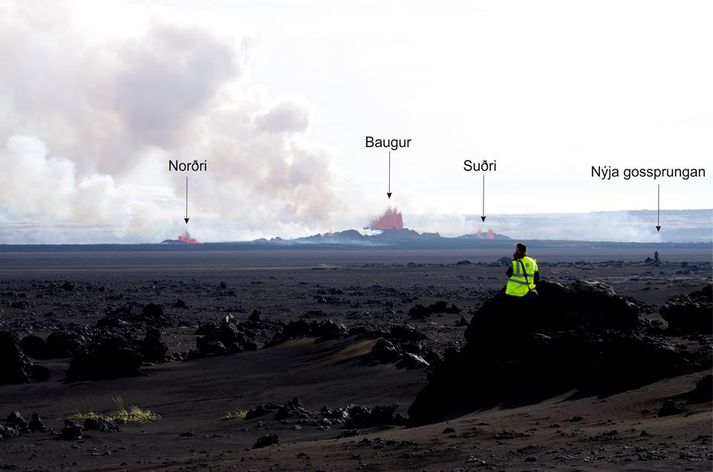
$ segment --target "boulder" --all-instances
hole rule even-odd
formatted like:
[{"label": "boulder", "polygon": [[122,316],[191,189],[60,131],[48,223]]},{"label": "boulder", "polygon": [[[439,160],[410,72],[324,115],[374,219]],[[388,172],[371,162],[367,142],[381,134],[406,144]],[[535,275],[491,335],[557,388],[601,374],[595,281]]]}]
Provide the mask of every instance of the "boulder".
[{"label": "boulder", "polygon": [[238,353],[246,351],[253,351],[258,349],[257,343],[252,340],[256,334],[254,330],[262,328],[262,322],[254,319],[246,322],[240,323],[233,315],[229,314],[222,318],[218,325],[212,322],[200,326],[196,334],[202,335],[196,339],[196,350],[192,353],[192,357],[200,357],[210,355],[222,355]]},{"label": "boulder", "polygon": [[688,295],[680,295],[670,298],[660,310],[660,314],[668,323],[670,330],[685,333],[713,333],[713,290],[713,285],[709,284],[701,290],[693,292]]},{"label": "boulder", "polygon": [[396,362],[401,358],[402,352],[391,342],[383,338],[379,338],[367,357],[368,362],[373,364],[392,363]]},{"label": "boulder", "polygon": [[277,410],[275,417],[276,420],[285,420],[291,418],[303,419],[310,417],[309,412],[303,408],[299,399],[295,397],[289,401],[285,404],[280,406]]},{"label": "boulder", "polygon": [[403,342],[415,341],[419,341],[427,339],[426,335],[419,331],[415,327],[408,325],[394,325],[393,327],[392,325],[388,334],[388,338],[392,341],[400,343]]},{"label": "boulder", "polygon": [[615,295],[611,287],[603,283],[579,280],[568,286],[552,282],[540,281],[537,287],[540,297],[510,297],[501,292],[486,301],[473,317],[465,335],[467,341],[471,342],[495,344],[500,343],[499,336],[510,337],[519,333],[530,333],[535,331],[585,329],[589,330],[612,329],[631,329],[641,326],[640,315],[642,308],[629,299]]},{"label": "boulder", "polygon": [[416,305],[409,310],[408,314],[410,318],[420,320],[425,320],[433,314],[443,313],[450,314],[455,314],[460,313],[461,310],[454,304],[448,305],[447,301],[439,301],[427,306],[425,306],[420,304]]},{"label": "boulder", "polygon": [[32,364],[19,346],[17,336],[9,332],[0,332],[0,385],[11,384],[19,384],[28,382],[32,373]]},{"label": "boulder", "polygon": [[127,304],[119,306],[107,308],[105,317],[98,322],[99,326],[112,327],[119,327],[127,325],[131,323],[144,323],[148,325],[161,327],[170,326],[173,324],[169,316],[165,314],[162,304],[148,303],[142,307],[140,313],[136,313],[131,305]]},{"label": "boulder", "polygon": [[707,374],[698,381],[694,389],[689,394],[688,403],[700,403],[713,401],[713,374]]},{"label": "boulder", "polygon": [[141,345],[141,353],[143,356],[145,361],[152,362],[158,362],[163,361],[168,350],[167,345],[161,342],[161,330],[154,328],[149,328]]},{"label": "boulder", "polygon": [[418,355],[408,352],[404,352],[400,360],[394,365],[399,368],[411,369],[426,368],[430,365],[424,358]]},{"label": "boulder", "polygon": [[254,444],[252,448],[254,449],[266,447],[272,445],[279,444],[279,439],[278,435],[274,434],[269,434],[259,437]]},{"label": "boulder", "polygon": [[136,349],[131,341],[117,335],[100,337],[89,344],[73,358],[67,371],[67,380],[89,380],[110,379],[140,375],[140,368],[144,359],[143,355]]},{"label": "boulder", "polygon": [[30,421],[28,427],[31,432],[43,432],[47,429],[41,419],[37,413],[33,413]]},{"label": "boulder", "polygon": [[368,428],[389,425],[397,425],[404,424],[404,420],[402,416],[396,412],[398,405],[378,405],[371,408],[359,405],[354,405],[347,408],[348,419],[344,422],[344,428],[348,429],[353,428]]},{"label": "boulder", "polygon": [[5,424],[10,427],[17,429],[21,434],[30,433],[28,422],[24,419],[19,411],[15,411],[17,412],[10,413],[6,419]]},{"label": "boulder", "polygon": [[313,321],[309,322],[304,319],[300,319],[286,324],[281,331],[275,334],[270,344],[273,346],[287,341],[291,339],[295,339],[307,337],[313,337],[321,340],[336,339],[347,335],[348,331],[344,324],[331,320]]},{"label": "boulder", "polygon": [[62,289],[66,291],[74,291],[75,287],[75,286],[73,283],[66,281],[59,287]]},{"label": "boulder", "polygon": [[94,430],[102,432],[118,432],[119,428],[117,424],[112,420],[101,418],[87,418],[84,422],[84,430]]},{"label": "boulder", "polygon": [[170,325],[169,319],[164,313],[163,306],[159,304],[150,303],[145,305],[142,311],[142,320],[148,323],[157,325],[161,326],[165,326]]},{"label": "boulder", "polygon": [[677,414],[684,413],[686,410],[681,403],[672,399],[667,399],[664,403],[662,407],[658,412],[658,417],[668,416]]},{"label": "boulder", "polygon": [[248,420],[266,415],[270,410],[263,405],[259,405],[253,409],[248,410],[245,416],[245,419]]},{"label": "boulder", "polygon": [[76,332],[64,331],[58,331],[50,334],[46,340],[47,351],[46,352],[47,358],[61,358],[70,357],[79,351],[86,342],[86,338],[83,335]]},{"label": "boulder", "polygon": [[83,429],[80,424],[72,420],[65,420],[64,426],[62,430],[60,431],[59,438],[63,440],[75,440],[82,439],[84,433]]},{"label": "boulder", "polygon": [[21,339],[19,344],[23,351],[29,356],[35,359],[42,359],[47,357],[47,345],[44,339],[38,336],[30,334]]},{"label": "boulder", "polygon": [[0,439],[10,439],[19,437],[21,435],[20,431],[13,427],[7,426],[0,424]]},{"label": "boulder", "polygon": [[198,357],[210,355],[226,355],[226,354],[239,352],[236,348],[228,349],[223,342],[207,337],[198,337],[196,340],[196,353],[191,357]]}]

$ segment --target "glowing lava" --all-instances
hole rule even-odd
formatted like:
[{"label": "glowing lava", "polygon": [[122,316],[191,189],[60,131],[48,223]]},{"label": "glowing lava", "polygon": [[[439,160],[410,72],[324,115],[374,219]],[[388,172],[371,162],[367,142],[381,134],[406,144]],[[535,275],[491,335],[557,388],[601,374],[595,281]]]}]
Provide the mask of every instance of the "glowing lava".
[{"label": "glowing lava", "polygon": [[487,232],[482,231],[482,227],[476,234],[477,239],[493,239],[495,238],[495,234],[493,230],[489,228]]},{"label": "glowing lava", "polygon": [[370,225],[369,228],[373,230],[402,229],[403,229],[403,218],[401,213],[396,209],[389,208],[383,215],[373,220]]},{"label": "glowing lava", "polygon": [[182,235],[178,236],[177,240],[180,242],[187,244],[197,244],[200,242],[196,239],[191,237],[189,233],[186,230]]}]

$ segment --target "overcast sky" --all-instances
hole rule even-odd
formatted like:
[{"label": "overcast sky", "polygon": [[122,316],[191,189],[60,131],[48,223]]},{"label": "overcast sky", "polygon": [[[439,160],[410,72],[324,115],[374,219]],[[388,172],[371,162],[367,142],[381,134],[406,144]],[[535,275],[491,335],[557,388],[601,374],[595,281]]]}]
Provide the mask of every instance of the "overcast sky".
[{"label": "overcast sky", "polygon": [[[361,227],[392,204],[421,229],[451,234],[478,230],[469,217],[481,213],[481,175],[462,171],[463,160],[497,160],[497,171],[487,176],[486,208],[489,224],[498,231],[498,215],[656,209],[657,181],[603,181],[590,177],[590,166],[706,168],[707,179],[661,180],[662,208],[701,209],[713,207],[710,176],[713,151],[713,6],[712,2],[600,1],[595,2],[313,1],[9,1],[0,2],[0,214],[1,242],[40,242],[154,241],[176,236],[184,227],[184,174],[167,172],[167,159],[208,160],[208,172],[191,175],[191,232],[201,240],[225,240],[297,235]],[[388,153],[364,148],[364,136],[412,138],[411,148],[392,153],[392,200],[386,200]]]}]

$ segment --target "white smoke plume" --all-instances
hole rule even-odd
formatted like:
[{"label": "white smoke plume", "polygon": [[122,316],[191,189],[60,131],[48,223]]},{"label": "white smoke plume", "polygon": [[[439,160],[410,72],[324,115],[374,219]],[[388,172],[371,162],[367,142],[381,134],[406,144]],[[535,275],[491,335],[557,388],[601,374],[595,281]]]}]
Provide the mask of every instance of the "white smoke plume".
[{"label": "white smoke plume", "polygon": [[[203,230],[202,239],[225,240],[285,232],[289,234],[325,227],[341,205],[333,188],[330,154],[307,140],[310,110],[298,100],[276,100],[263,89],[246,85],[244,78],[254,52],[252,38],[233,39],[198,23],[175,22],[148,14],[128,36],[97,39],[83,34],[72,2],[16,2],[0,4],[0,166],[0,222],[7,230],[0,232],[0,242],[54,242],[53,233],[74,234],[78,239],[61,242],[154,241],[176,235],[181,231],[184,201],[184,176],[167,172],[168,159],[208,161],[208,172],[191,175],[191,224]],[[67,233],[66,225],[85,229]],[[33,233],[33,225],[44,229]]]}]

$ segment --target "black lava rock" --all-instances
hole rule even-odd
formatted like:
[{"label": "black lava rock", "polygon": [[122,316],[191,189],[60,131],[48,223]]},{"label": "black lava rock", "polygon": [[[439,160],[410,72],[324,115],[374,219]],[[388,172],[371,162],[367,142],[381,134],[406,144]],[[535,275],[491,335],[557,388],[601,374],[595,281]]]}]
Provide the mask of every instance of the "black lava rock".
[{"label": "black lava rock", "polygon": [[273,433],[259,437],[254,444],[252,448],[254,449],[266,447],[272,445],[279,444],[279,436]]},{"label": "black lava rock", "polygon": [[713,333],[713,327],[713,296],[712,285],[708,284],[701,290],[693,292],[688,295],[681,295],[673,297],[667,301],[665,305],[660,309],[661,316],[669,323],[669,330],[686,333]]},{"label": "black lava rock", "polygon": [[72,380],[87,380],[110,379],[140,375],[140,368],[144,359],[143,355],[133,346],[130,340],[120,336],[106,336],[93,341],[73,358],[67,372],[67,379]]},{"label": "black lava rock", "polygon": [[72,283],[68,282],[65,282],[59,287],[66,291],[74,291],[75,287],[76,286]]},{"label": "black lava rock", "polygon": [[639,317],[643,309],[634,301],[616,295],[611,288],[601,283],[578,281],[569,286],[541,281],[538,285],[539,296],[518,298],[501,293],[486,301],[473,317],[465,334],[467,343],[460,352],[448,356],[429,376],[429,381],[409,409],[411,424],[422,424],[447,416],[502,404],[511,406],[532,403],[575,389],[588,394],[610,394],[645,385],[661,379],[703,369],[711,363],[702,352],[689,352],[665,336],[651,335]]},{"label": "black lava rock", "polygon": [[196,350],[192,353],[192,357],[199,357],[211,355],[224,355],[257,350],[259,346],[253,339],[256,335],[256,330],[262,331],[263,325],[262,321],[255,319],[254,317],[246,322],[241,323],[236,320],[234,316],[229,314],[222,319],[219,324],[209,323],[200,326],[196,333],[201,335],[196,340]]},{"label": "black lava rock", "polygon": [[427,336],[412,326],[406,325],[395,325],[391,327],[388,336],[389,340],[401,343],[411,341],[419,341],[427,339]]},{"label": "black lava rock", "polygon": [[309,417],[309,413],[301,406],[301,401],[297,398],[293,398],[284,405],[280,406],[277,411],[275,417],[276,420],[285,420],[289,418],[305,418]]},{"label": "black lava rock", "polygon": [[425,306],[420,304],[416,305],[409,310],[408,314],[410,318],[420,320],[425,320],[433,314],[443,313],[450,314],[455,314],[460,313],[461,310],[454,304],[450,305],[450,307],[446,301],[439,301],[427,306]]},{"label": "black lava rock", "polygon": [[686,410],[681,403],[676,401],[672,399],[667,399],[664,403],[662,407],[658,412],[658,416],[660,417],[678,414],[685,412]]},{"label": "black lava rock", "polygon": [[23,351],[29,356],[33,358],[38,359],[46,358],[47,354],[47,345],[44,339],[38,336],[34,335],[28,335],[21,339],[19,344]]},{"label": "black lava rock", "polygon": [[0,332],[0,385],[11,384],[19,384],[28,382],[31,375],[32,365],[18,344],[18,339],[14,334],[7,332]]},{"label": "black lava rock", "polygon": [[399,425],[404,423],[404,419],[396,411],[399,405],[391,405],[387,406],[381,405],[375,406],[371,408],[365,406],[355,405],[349,407],[347,410],[349,418],[344,424],[345,429],[356,428],[367,428],[388,425]]},{"label": "black lava rock", "polygon": [[269,410],[262,405],[259,405],[253,409],[248,410],[245,416],[245,419],[248,420],[266,415],[269,411]]},{"label": "black lava rock", "polygon": [[28,427],[31,432],[42,432],[46,431],[46,427],[37,413],[33,413],[30,421]]},{"label": "black lava rock", "polygon": [[145,305],[142,312],[142,318],[145,322],[159,326],[170,326],[171,324],[170,319],[164,314],[163,305],[150,303]]},{"label": "black lava rock", "polygon": [[307,337],[314,337],[320,340],[336,339],[347,335],[348,331],[344,324],[330,320],[314,321],[309,322],[304,319],[290,322],[286,324],[281,332],[275,334],[270,344],[274,346],[289,340]]},{"label": "black lava rock", "polygon": [[692,404],[713,401],[713,374],[708,374],[701,378],[696,384],[695,388],[689,394],[689,398],[687,402]]},{"label": "black lava rock", "polygon": [[64,427],[60,433],[59,438],[63,440],[75,440],[82,439],[84,432],[80,424],[74,421],[70,420],[65,420]]},{"label": "black lava rock", "polygon": [[7,426],[0,424],[0,439],[10,439],[19,437],[21,435],[20,431],[13,427]]},{"label": "black lava rock", "polygon": [[7,426],[11,427],[16,429],[22,434],[30,432],[28,423],[22,416],[20,412],[16,411],[8,415],[5,422]]},{"label": "black lava rock", "polygon": [[379,338],[368,356],[369,362],[376,364],[397,362],[401,358],[402,352],[391,342],[383,338]]},{"label": "black lava rock", "polygon": [[84,427],[85,430],[94,430],[102,432],[118,432],[119,428],[117,424],[113,421],[102,418],[90,418],[86,419],[85,418]]},{"label": "black lava rock", "polygon": [[161,331],[156,328],[149,328],[143,341],[141,347],[141,353],[143,356],[145,361],[152,362],[156,362],[163,361],[168,350],[167,345],[161,342]]},{"label": "black lava rock", "polygon": [[86,341],[83,335],[75,332],[63,331],[58,331],[50,334],[46,340],[46,358],[61,358],[70,357],[76,353],[82,348]]}]

